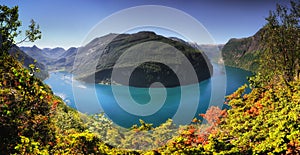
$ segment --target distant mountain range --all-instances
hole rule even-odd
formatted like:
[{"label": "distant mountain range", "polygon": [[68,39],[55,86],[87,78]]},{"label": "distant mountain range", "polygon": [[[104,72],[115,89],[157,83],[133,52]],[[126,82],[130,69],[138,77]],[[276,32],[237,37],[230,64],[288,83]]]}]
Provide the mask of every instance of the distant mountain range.
[{"label": "distant mountain range", "polygon": [[14,46],[10,49],[9,54],[15,57],[28,69],[30,64],[35,64],[35,65],[38,69],[39,67],[40,72],[35,72],[34,75],[39,78],[43,80],[50,76],[49,75],[47,68],[43,63],[37,62],[35,63],[35,59],[30,56],[23,51],[18,47],[16,46]]},{"label": "distant mountain range", "polygon": [[202,51],[207,55],[211,62],[220,63],[224,62],[223,61],[222,56],[222,51],[224,44],[202,44],[200,45],[196,43],[188,43],[195,48],[196,48]]},{"label": "distant mountain range", "polygon": [[[197,81],[189,81],[188,78],[188,70],[181,70],[182,73],[176,73],[167,66],[162,63],[147,62],[137,67],[130,78],[130,82],[129,85],[139,87],[147,87],[152,83],[158,81],[163,83],[167,87],[179,86],[179,81],[175,74],[182,74],[187,78],[183,84],[189,84],[198,82],[209,78],[212,73],[212,66],[205,53],[186,42],[177,38],[168,38],[158,35],[153,32],[145,32],[147,31],[133,34],[109,34],[102,37],[96,38],[86,45],[79,48],[71,48],[67,50],[60,48],[48,49],[50,48],[40,49],[36,46],[30,47],[20,47],[23,51],[35,59],[44,64],[48,67],[48,70],[64,70],[72,73],[76,75],[76,78],[87,82],[106,83],[111,83],[111,73],[114,66],[119,57],[127,50],[136,45],[149,42],[161,42],[176,48],[184,54],[193,67],[199,80]],[[153,50],[148,52],[162,52],[160,53],[156,53],[160,58],[161,62],[168,62],[178,68],[181,62],[179,55],[169,55],[171,49],[167,48],[161,50]],[[124,63],[124,67],[117,68],[125,75],[128,68],[133,66],[136,61],[132,59]],[[121,84],[127,84],[120,77],[118,81],[112,81]],[[85,68],[82,70],[78,71],[77,68]],[[155,48],[150,45],[146,49],[151,48]],[[75,59],[77,63],[74,65]],[[78,51],[84,51],[82,52],[76,52]]]},{"label": "distant mountain range", "polygon": [[[64,49],[59,47],[51,49],[52,48],[45,48],[41,49],[36,46],[31,46],[33,47],[20,47],[20,49],[30,56],[37,60],[41,63],[46,65],[49,71],[56,70],[62,70],[60,69],[67,70],[71,70],[71,68],[73,64],[74,58],[76,54],[77,48],[74,47],[70,48],[67,50]],[[66,61],[69,60],[70,58],[70,61]]]},{"label": "distant mountain range", "polygon": [[[152,41],[162,42],[174,47],[182,52],[192,64],[195,69],[199,82],[210,77],[212,68],[211,62],[218,63],[224,62],[226,66],[236,67],[255,72],[258,66],[260,54],[260,50],[264,47],[260,44],[262,29],[253,36],[246,38],[237,39],[235,38],[229,40],[225,45],[221,44],[217,45],[201,45],[194,43],[190,43],[175,37],[166,38],[166,37],[158,35],[153,32],[148,32],[146,31],[133,34],[114,34],[112,33],[102,37],[96,38],[84,46],[79,48],[72,47],[67,50],[58,47],[53,49],[47,48],[41,49],[35,46],[31,47],[20,47],[20,49],[30,56],[38,61],[41,68],[45,68],[42,64],[46,66],[49,71],[60,70],[71,72],[76,75],[76,78],[87,82],[106,83],[117,82],[115,81],[110,81],[112,69],[120,56],[127,50],[136,45]],[[158,77],[165,85],[170,87],[178,85],[178,81],[169,68],[162,64],[147,62],[136,69],[130,80],[135,82],[131,83],[130,85],[141,87],[147,86],[157,80],[153,77]],[[174,64],[178,63],[176,57],[167,55],[162,52],[159,54],[163,62],[170,62]],[[128,60],[127,67],[134,65],[134,60]],[[121,80],[116,83],[124,84],[125,82]],[[85,68],[82,70],[78,71],[77,68]],[[207,62],[206,60],[211,60]]]}]

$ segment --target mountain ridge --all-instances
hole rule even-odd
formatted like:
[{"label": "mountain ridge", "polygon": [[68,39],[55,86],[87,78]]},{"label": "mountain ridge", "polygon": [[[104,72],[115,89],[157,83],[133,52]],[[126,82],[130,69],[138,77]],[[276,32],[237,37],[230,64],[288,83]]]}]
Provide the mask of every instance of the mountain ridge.
[{"label": "mountain ridge", "polygon": [[35,64],[35,67],[39,68],[39,72],[35,72],[34,75],[42,80],[43,80],[49,77],[49,75],[47,67],[42,63],[38,61],[36,63],[34,58],[27,54],[17,46],[15,44],[9,51],[10,55],[12,55],[14,57],[24,65],[24,67],[28,69],[31,64]]},{"label": "mountain ridge", "polygon": [[[100,83],[104,82],[108,83],[115,82],[126,86],[126,82],[119,78],[119,81],[110,81],[111,74],[115,63],[122,54],[127,50],[131,50],[141,44],[146,46],[135,50],[141,50],[154,49],[146,53],[150,54],[151,53],[162,58],[156,58],[162,62],[169,62],[175,65],[178,63],[171,59],[180,60],[177,54],[172,57],[166,53],[172,52],[168,48],[155,45],[155,42],[159,42],[174,47],[185,55],[194,67],[199,81],[209,78],[212,73],[212,66],[204,53],[194,48],[187,44],[158,35],[153,32],[144,31],[133,34],[123,34],[115,35],[117,34],[103,36],[106,38],[109,37],[109,42],[101,37],[95,39],[81,49],[85,55],[78,53],[77,58],[78,64],[84,71],[79,73],[74,70],[72,72],[76,75],[78,79],[89,82],[95,80],[96,83]],[[150,83],[157,82],[155,76],[160,79],[163,84],[167,87],[179,86],[178,79],[174,78],[172,73],[166,71],[166,69],[172,71],[161,64],[157,64],[149,62],[146,64],[141,64],[141,66],[136,68],[136,75],[131,76],[131,80],[136,82],[131,83],[130,86],[141,87],[149,87]],[[132,67],[135,63],[134,58],[126,61],[120,69],[120,73],[129,74],[127,68],[125,66]],[[99,59],[96,65],[96,71],[91,70],[89,65],[85,65],[93,59],[96,54]],[[194,83],[197,81],[184,83],[184,85]],[[76,65],[74,68],[78,68]]]},{"label": "mountain ridge", "polygon": [[[173,38],[169,38],[162,36],[150,31],[143,31],[133,34],[117,34],[113,33],[100,37],[94,39],[84,46],[78,48],[72,47],[67,50],[63,51],[55,58],[46,57],[45,54],[31,55],[47,65],[49,70],[64,70],[75,74],[77,79],[89,82],[104,83],[111,84],[110,77],[113,66],[123,52],[130,48],[139,44],[154,41],[160,42],[164,44],[169,45],[184,53],[194,68],[199,67],[195,69],[199,82],[210,77],[212,73],[212,65],[204,52],[192,46],[187,42]],[[148,62],[148,64],[141,64],[141,68],[137,69],[136,74],[142,74],[146,75],[146,70],[148,74],[159,76],[157,71],[152,70],[149,68],[157,67],[167,72],[166,70],[173,71],[167,67],[160,64]],[[131,79],[137,83],[130,83],[134,86],[141,87],[148,87],[150,83],[155,81],[155,78],[149,79],[141,83],[141,77],[137,75],[140,78]],[[174,76],[174,74],[170,75],[160,75],[163,77],[169,77],[168,81],[167,78],[163,78],[166,86],[169,87],[178,86],[178,79],[174,78],[169,79]],[[172,61],[173,58],[163,54],[168,52],[163,52],[160,56],[162,57],[161,62],[170,62],[173,64],[178,64],[178,62]],[[22,47],[29,55],[37,52],[30,52],[28,47]],[[91,63],[97,61],[96,67],[96,71],[94,71],[90,68],[93,68]],[[75,69],[80,67],[84,69],[80,73]],[[129,61],[126,64],[130,66],[133,63]],[[165,50],[169,52],[170,48]],[[152,47],[156,45],[148,45]],[[49,54],[50,49],[47,49]],[[84,51],[80,53],[77,51]],[[188,83],[195,83],[195,81]],[[177,54],[177,60],[179,60]],[[124,85],[124,82],[120,83]],[[148,83],[145,85],[142,83]],[[42,48],[41,51],[44,52]]]},{"label": "mountain ridge", "polygon": [[263,49],[263,45],[261,42],[261,36],[264,30],[263,28],[262,28],[252,36],[243,38],[233,38],[231,39],[223,46],[222,51],[222,57],[224,61],[225,65],[235,67],[254,72],[258,69],[259,63],[259,59],[261,55],[261,50]]}]

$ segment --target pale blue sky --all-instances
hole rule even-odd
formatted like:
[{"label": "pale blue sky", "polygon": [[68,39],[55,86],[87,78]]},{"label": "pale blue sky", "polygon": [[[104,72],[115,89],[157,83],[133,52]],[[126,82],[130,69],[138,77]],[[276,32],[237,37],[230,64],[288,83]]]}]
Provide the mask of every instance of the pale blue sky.
[{"label": "pale blue sky", "polygon": [[[197,19],[208,31],[217,43],[225,43],[231,38],[238,38],[250,36],[256,32],[266,23],[264,18],[268,16],[270,10],[274,10],[277,2],[282,3],[287,3],[283,1],[267,0],[262,1],[260,0],[249,1],[235,0],[190,0],[185,1],[181,0],[147,0],[149,1],[133,0],[128,1],[122,0],[118,1],[114,0],[25,0],[0,0],[0,4],[4,4],[10,6],[19,5],[20,20],[23,22],[22,30],[26,28],[32,18],[39,24],[42,32],[42,39],[33,43],[28,43],[23,45],[31,46],[34,44],[41,48],[48,47],[62,47],[67,49],[73,46],[77,47],[81,45],[82,42],[93,27],[99,22],[114,13],[127,8],[143,5],[160,5],[174,8],[182,11]],[[157,30],[158,33],[166,33],[167,31],[164,32]],[[107,32],[110,33],[108,28]]]}]

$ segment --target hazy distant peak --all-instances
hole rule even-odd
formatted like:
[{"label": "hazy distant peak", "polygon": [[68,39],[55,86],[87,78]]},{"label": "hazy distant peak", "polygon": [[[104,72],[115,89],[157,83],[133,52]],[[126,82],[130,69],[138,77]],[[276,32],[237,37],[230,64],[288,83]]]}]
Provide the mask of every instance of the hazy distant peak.
[{"label": "hazy distant peak", "polygon": [[36,50],[40,50],[40,48],[39,48],[35,45],[34,45],[30,48]]},{"label": "hazy distant peak", "polygon": [[67,49],[67,51],[72,50],[77,50],[77,48],[75,47],[71,47]]},{"label": "hazy distant peak", "polygon": [[51,50],[61,50],[65,51],[65,49],[61,47],[56,47]]},{"label": "hazy distant peak", "polygon": [[176,41],[183,42],[181,43],[185,43],[187,42],[182,39],[175,37],[169,37],[169,39]]}]

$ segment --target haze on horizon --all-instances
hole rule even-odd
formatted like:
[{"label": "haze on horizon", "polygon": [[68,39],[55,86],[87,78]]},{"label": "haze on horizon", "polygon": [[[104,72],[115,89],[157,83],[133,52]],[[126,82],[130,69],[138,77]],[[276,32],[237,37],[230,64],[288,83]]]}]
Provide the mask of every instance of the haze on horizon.
[{"label": "haze on horizon", "polygon": [[[58,0],[45,1],[33,0],[29,1],[15,0],[16,1],[1,0],[1,3],[5,5],[12,6],[19,5],[19,18],[22,22],[22,32],[26,29],[31,19],[34,19],[40,26],[42,33],[42,39],[32,43],[24,43],[19,46],[31,46],[35,45],[41,48],[48,48],[61,47],[67,49],[71,47],[79,47],[86,36],[93,27],[102,20],[108,17],[112,14],[127,8],[143,5],[159,5],[177,9],[186,13],[198,20],[207,30],[211,35],[217,44],[224,44],[231,38],[240,38],[250,36],[254,34],[266,23],[265,18],[269,15],[269,11],[276,9],[276,3],[287,3],[287,1],[279,0],[271,0],[261,1],[257,0],[251,1],[227,0],[227,1],[214,0],[210,1],[200,0],[192,0],[188,2],[181,0],[174,1],[170,0],[160,1],[161,0],[141,1],[129,1],[103,0],[105,1],[66,0],[62,1]],[[180,35],[167,30],[153,29],[146,29],[168,37],[177,37],[183,39],[185,37]],[[104,30],[108,33],[117,33],[119,32],[110,32],[110,30]]]}]

